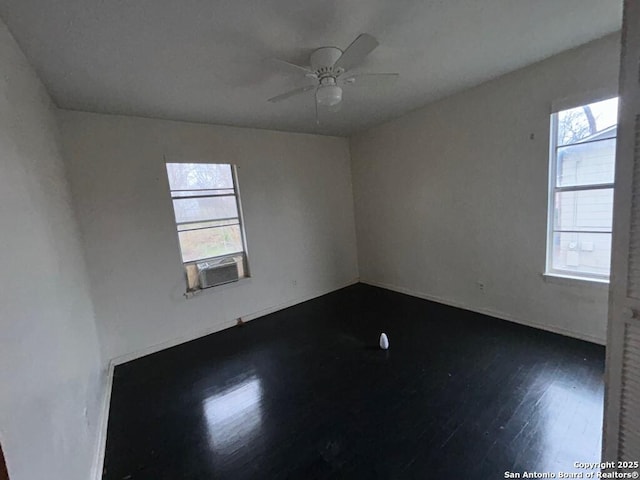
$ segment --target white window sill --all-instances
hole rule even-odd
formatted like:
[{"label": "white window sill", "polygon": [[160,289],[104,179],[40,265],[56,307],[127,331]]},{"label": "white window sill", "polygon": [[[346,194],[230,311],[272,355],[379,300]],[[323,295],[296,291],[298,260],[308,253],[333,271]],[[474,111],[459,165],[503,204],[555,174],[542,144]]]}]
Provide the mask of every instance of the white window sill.
[{"label": "white window sill", "polygon": [[218,285],[204,289],[190,290],[184,293],[184,298],[189,299],[199,296],[205,292],[218,292],[226,290],[234,287],[243,285],[251,283],[251,276],[245,276],[235,281]]},{"label": "white window sill", "polygon": [[607,279],[591,278],[566,275],[555,273],[543,273],[542,276],[545,282],[554,284],[574,286],[583,286],[592,287],[600,289],[609,289],[609,282]]}]

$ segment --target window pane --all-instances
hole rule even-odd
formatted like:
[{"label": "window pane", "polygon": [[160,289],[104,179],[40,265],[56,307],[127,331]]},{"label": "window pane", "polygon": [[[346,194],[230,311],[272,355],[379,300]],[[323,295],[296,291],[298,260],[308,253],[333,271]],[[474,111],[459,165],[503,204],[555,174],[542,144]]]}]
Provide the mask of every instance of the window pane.
[{"label": "window pane", "polygon": [[233,188],[233,183],[231,167],[229,164],[209,164],[187,163],[167,163],[167,167],[170,189],[175,190],[205,189],[228,188]]},{"label": "window pane", "polygon": [[557,192],[555,196],[555,211],[554,230],[593,230],[606,232],[610,232],[612,227],[613,201],[613,189],[601,189],[597,190],[590,190]]},{"label": "window pane", "polygon": [[229,196],[225,197],[190,198],[186,199],[173,199],[175,217],[177,223],[192,222],[201,222],[207,220],[213,220],[225,218],[237,218],[238,214],[236,200],[234,196]]},{"label": "window pane", "polygon": [[618,98],[610,99],[575,108],[558,112],[557,146],[561,146],[575,143],[599,139],[612,138],[616,136],[616,131]]},{"label": "window pane", "polygon": [[217,227],[205,229],[179,232],[179,237],[183,262],[189,262],[212,257],[243,251],[241,232],[239,225],[231,226]]},{"label": "window pane", "polygon": [[609,183],[613,183],[614,179],[615,163],[616,139],[611,139],[564,147],[559,148],[557,152],[557,186],[570,186]]},{"label": "window pane", "polygon": [[561,270],[570,273],[581,273],[586,274],[609,275],[611,250],[611,233],[564,233],[556,232],[553,236],[552,265],[553,270]]}]

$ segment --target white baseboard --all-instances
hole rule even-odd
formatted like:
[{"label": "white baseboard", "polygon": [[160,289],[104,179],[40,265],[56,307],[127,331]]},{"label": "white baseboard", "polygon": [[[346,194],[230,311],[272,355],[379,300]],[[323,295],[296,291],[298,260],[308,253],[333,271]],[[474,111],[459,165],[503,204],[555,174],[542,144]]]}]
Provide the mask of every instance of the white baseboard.
[{"label": "white baseboard", "polygon": [[541,324],[534,321],[520,319],[506,313],[483,308],[473,307],[457,301],[427,294],[402,287],[397,286],[384,283],[361,279],[360,282],[369,285],[378,287],[400,293],[423,299],[473,312],[482,314],[496,318],[562,335],[582,340],[601,345],[606,345],[606,340],[602,339],[580,332],[571,331],[563,328],[549,325]]},{"label": "white baseboard", "polygon": [[[570,337],[602,345],[606,344],[604,340],[588,335],[556,327],[516,318],[508,314],[488,309],[472,307],[456,301],[419,292],[413,290],[384,283],[356,278],[336,288],[323,292],[298,298],[281,304],[242,316],[243,321],[250,321],[313,299],[360,282],[369,285],[427,300],[449,306],[490,316],[496,318]],[[101,480],[105,454],[109,411],[115,366],[184,343],[191,341],[236,325],[236,320],[229,320],[214,327],[209,328],[192,335],[178,338],[112,359],[109,363],[106,376],[104,396],[99,427],[96,458],[92,477],[96,480]]]},{"label": "white baseboard", "polygon": [[[185,336],[176,338],[136,351],[115,357],[111,361],[115,366],[179,345],[232,327],[237,325],[237,318],[231,318],[208,328]],[[361,280],[356,278],[334,288],[294,299],[283,303],[241,316],[242,321],[247,322],[290,307],[325,295],[357,283]]]},{"label": "white baseboard", "polygon": [[113,375],[115,366],[113,362],[109,362],[106,373],[102,404],[101,406],[98,427],[97,450],[91,479],[101,480],[103,471],[106,445],[107,432],[109,413],[110,402],[113,382]]},{"label": "white baseboard", "polygon": [[[135,352],[116,357],[110,361],[107,369],[103,402],[100,414],[97,447],[92,475],[95,480],[101,480],[104,463],[107,435],[110,402],[113,383],[114,368],[118,365],[184,343],[191,341],[236,325],[236,319],[229,319],[223,323],[187,336],[170,340]],[[242,320],[247,322],[290,307],[322,296],[349,286],[358,283],[360,279],[356,278],[344,284],[326,291],[294,299],[281,304],[242,316]]]}]

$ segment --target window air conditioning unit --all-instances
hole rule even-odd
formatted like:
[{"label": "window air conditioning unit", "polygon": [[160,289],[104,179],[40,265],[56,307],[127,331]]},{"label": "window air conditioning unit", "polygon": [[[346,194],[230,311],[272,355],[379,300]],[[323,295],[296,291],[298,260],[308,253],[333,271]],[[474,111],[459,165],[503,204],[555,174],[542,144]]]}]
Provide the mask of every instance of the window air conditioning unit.
[{"label": "window air conditioning unit", "polygon": [[224,258],[200,263],[197,264],[198,275],[200,286],[202,289],[237,281],[239,278],[236,260],[232,258]]}]

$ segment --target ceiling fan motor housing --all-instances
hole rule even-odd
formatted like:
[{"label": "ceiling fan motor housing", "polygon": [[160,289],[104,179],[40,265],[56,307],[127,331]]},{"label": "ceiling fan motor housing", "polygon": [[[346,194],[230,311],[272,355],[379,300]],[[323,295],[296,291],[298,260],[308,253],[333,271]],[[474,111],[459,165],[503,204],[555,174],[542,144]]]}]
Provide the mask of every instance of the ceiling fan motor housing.
[{"label": "ceiling fan motor housing", "polygon": [[319,77],[328,76],[337,76],[343,73],[343,69],[339,67],[335,68],[333,67],[336,62],[341,56],[343,51],[336,47],[324,47],[316,50],[312,53],[310,58],[311,64],[311,69],[318,74]]}]

